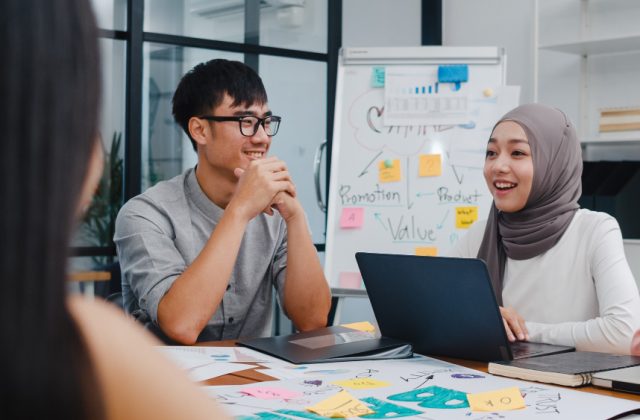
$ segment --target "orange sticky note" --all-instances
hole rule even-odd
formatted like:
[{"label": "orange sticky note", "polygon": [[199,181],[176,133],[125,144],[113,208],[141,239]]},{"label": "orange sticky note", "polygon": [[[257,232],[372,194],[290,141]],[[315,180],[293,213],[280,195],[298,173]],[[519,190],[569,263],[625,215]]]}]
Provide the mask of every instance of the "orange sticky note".
[{"label": "orange sticky note", "polygon": [[367,321],[360,321],[362,322],[357,322],[345,324],[341,324],[341,326],[352,329],[360,331],[365,332],[375,333],[376,331],[375,327],[369,322]]},{"label": "orange sticky note", "polygon": [[478,206],[469,206],[467,207],[456,207],[456,228],[461,229],[468,229],[478,218]]},{"label": "orange sticky note", "polygon": [[358,272],[341,272],[339,275],[339,287],[343,288],[354,289],[360,289],[362,280],[361,274]]},{"label": "orange sticky note", "polygon": [[345,391],[340,391],[339,393],[312,406],[305,409],[325,417],[336,417],[341,418],[356,417],[368,414],[373,414],[375,413],[362,402]]},{"label": "orange sticky note", "polygon": [[483,393],[467,394],[467,398],[472,411],[480,411],[491,412],[513,410],[525,408],[525,402],[518,387],[507,388]]},{"label": "orange sticky note", "polygon": [[438,251],[437,247],[416,247],[415,250],[415,255],[420,256],[436,256],[438,255]]},{"label": "orange sticky note", "polygon": [[342,213],[340,219],[340,227],[344,229],[345,228],[358,228],[362,227],[364,219],[364,208],[357,208],[352,207],[348,208],[343,208]]},{"label": "orange sticky note", "polygon": [[421,177],[440,176],[442,173],[442,169],[441,154],[430,154],[426,155],[419,155],[419,176]]},{"label": "orange sticky note", "polygon": [[379,161],[379,182],[383,183],[392,182],[397,182],[401,181],[401,169],[400,160],[396,159],[391,161]]}]

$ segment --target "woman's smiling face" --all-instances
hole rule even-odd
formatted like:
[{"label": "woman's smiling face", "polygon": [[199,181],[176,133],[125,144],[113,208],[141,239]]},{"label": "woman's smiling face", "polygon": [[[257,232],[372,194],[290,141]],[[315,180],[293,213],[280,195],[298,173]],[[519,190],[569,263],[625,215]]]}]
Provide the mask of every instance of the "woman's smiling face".
[{"label": "woman's smiling face", "polygon": [[509,213],[516,212],[524,208],[531,192],[533,177],[533,163],[531,149],[524,129],[516,122],[507,120],[500,123],[495,127],[488,143],[484,168],[484,178],[493,197],[497,209]]}]

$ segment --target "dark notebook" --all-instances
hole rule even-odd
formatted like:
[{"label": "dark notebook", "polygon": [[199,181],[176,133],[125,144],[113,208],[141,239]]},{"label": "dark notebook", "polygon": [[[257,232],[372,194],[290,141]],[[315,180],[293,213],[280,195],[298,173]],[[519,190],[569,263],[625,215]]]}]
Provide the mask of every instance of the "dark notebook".
[{"label": "dark notebook", "polygon": [[378,325],[383,336],[396,338],[412,343],[414,351],[421,354],[482,361],[509,360],[572,351],[573,347],[559,346],[540,343],[521,342],[509,343],[485,263],[480,259],[437,257],[368,253],[358,252],[356,258]]},{"label": "dark notebook", "polygon": [[306,332],[280,336],[250,339],[240,339],[236,343],[288,361],[296,364],[362,360],[373,360],[407,358],[413,355],[411,344],[404,341],[383,337],[378,337],[371,333],[356,330],[340,326],[333,326]]},{"label": "dark notebook", "polygon": [[575,387],[591,383],[593,374],[598,372],[640,365],[640,357],[634,356],[579,351],[575,352],[543,356],[527,359],[508,361],[502,361],[489,363],[488,368],[489,373],[498,375],[527,380]]}]

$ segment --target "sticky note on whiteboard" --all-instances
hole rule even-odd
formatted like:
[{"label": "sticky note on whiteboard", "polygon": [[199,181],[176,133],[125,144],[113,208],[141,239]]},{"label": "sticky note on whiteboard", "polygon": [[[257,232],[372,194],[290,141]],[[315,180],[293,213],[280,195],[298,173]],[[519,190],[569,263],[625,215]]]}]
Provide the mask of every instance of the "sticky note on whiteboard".
[{"label": "sticky note on whiteboard", "polygon": [[385,85],[385,67],[373,67],[372,70],[371,87],[376,88],[383,88]]},{"label": "sticky note on whiteboard", "polygon": [[456,228],[461,229],[468,229],[478,218],[478,206],[468,206],[466,207],[456,207]]},{"label": "sticky note on whiteboard", "polygon": [[471,394],[466,395],[472,411],[486,411],[490,412],[512,410],[521,409],[525,408],[525,402],[518,387],[512,387],[493,391]]},{"label": "sticky note on whiteboard", "polygon": [[438,67],[438,83],[445,83],[468,82],[468,65],[457,64],[455,65],[442,65]]},{"label": "sticky note on whiteboard", "polygon": [[400,160],[397,159],[389,161],[389,160],[379,162],[379,182],[384,183],[393,182],[397,182],[401,181],[401,169]]},{"label": "sticky note on whiteboard", "polygon": [[361,289],[362,278],[360,272],[341,272],[339,275],[338,285],[340,288],[355,289]]},{"label": "sticky note on whiteboard", "polygon": [[344,229],[354,228],[358,228],[362,227],[364,219],[364,208],[350,207],[348,208],[343,208],[342,213],[340,219],[340,227]]},{"label": "sticky note on whiteboard", "polygon": [[419,155],[419,176],[421,177],[440,176],[442,173],[442,163],[440,154],[430,154],[426,155]]},{"label": "sticky note on whiteboard", "polygon": [[420,256],[437,256],[438,252],[437,247],[416,247],[415,250],[415,255]]}]

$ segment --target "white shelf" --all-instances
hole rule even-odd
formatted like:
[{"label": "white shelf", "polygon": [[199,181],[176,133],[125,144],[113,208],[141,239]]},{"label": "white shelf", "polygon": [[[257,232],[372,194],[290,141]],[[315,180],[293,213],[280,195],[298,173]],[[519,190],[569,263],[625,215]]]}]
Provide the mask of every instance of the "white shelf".
[{"label": "white shelf", "polygon": [[608,54],[635,51],[636,50],[640,51],[640,35],[630,35],[630,36],[596,39],[574,42],[542,45],[538,48],[542,49],[574,54],[585,55]]},{"label": "white shelf", "polygon": [[640,143],[640,131],[630,131],[626,132],[615,132],[605,133],[593,138],[588,138],[580,142],[584,145],[608,145],[619,144]]}]

